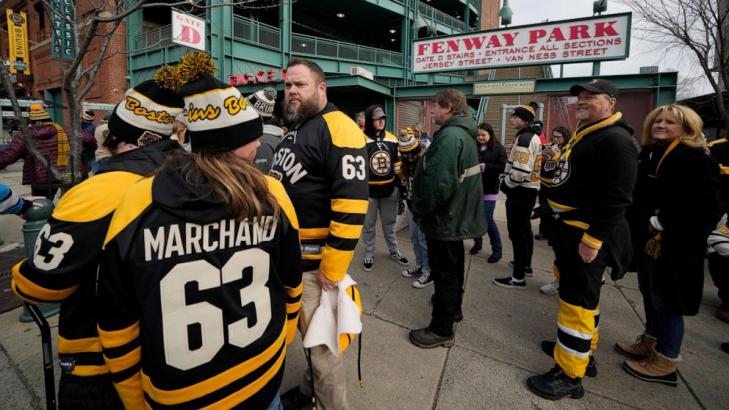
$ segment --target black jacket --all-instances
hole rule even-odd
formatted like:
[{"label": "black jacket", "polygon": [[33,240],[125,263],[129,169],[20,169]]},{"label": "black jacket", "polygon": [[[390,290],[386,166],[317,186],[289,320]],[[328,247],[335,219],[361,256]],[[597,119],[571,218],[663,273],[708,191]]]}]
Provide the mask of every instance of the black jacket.
[{"label": "black jacket", "polygon": [[502,144],[495,143],[493,147],[479,152],[479,163],[485,164],[484,170],[482,172],[482,181],[483,195],[497,194],[499,192],[500,176],[504,171],[507,160],[506,150]]}]

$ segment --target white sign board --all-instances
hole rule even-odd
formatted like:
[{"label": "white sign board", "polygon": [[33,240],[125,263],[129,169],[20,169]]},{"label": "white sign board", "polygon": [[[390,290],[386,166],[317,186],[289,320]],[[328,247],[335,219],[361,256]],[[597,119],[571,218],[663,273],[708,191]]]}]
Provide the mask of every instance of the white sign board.
[{"label": "white sign board", "polygon": [[580,19],[569,20],[492,30],[453,36],[447,36],[413,41],[413,72],[419,73],[547,64],[556,64],[624,59],[628,57],[631,25],[631,12]]},{"label": "white sign board", "polygon": [[534,93],[536,81],[534,80],[506,80],[502,81],[494,81],[474,83],[474,88],[473,95],[490,95],[513,94],[530,94]]},{"label": "white sign board", "polygon": [[197,17],[172,10],[172,40],[174,43],[204,51],[206,50],[206,25],[205,20]]}]

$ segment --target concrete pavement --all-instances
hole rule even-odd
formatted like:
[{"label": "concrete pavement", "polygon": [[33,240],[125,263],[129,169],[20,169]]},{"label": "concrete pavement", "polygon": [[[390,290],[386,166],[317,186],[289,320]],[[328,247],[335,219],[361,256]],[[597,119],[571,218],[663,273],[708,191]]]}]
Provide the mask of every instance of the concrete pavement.
[{"label": "concrete pavement", "polygon": [[[382,235],[378,234],[374,270],[366,273],[362,270],[359,250],[351,267],[352,275],[359,284],[365,307],[362,353],[363,389],[357,384],[356,343],[346,352],[347,373],[351,408],[356,409],[421,409],[572,408],[614,409],[631,408],[654,409],[722,409],[729,403],[729,355],[719,350],[719,343],[729,340],[729,326],[713,317],[712,312],[718,302],[712,282],[707,276],[704,299],[700,315],[686,319],[686,332],[680,368],[681,380],[677,388],[637,381],[621,369],[623,358],[612,350],[617,340],[631,340],[642,331],[642,303],[634,273],[617,283],[610,281],[603,288],[601,305],[600,346],[596,356],[599,370],[598,378],[585,378],[586,396],[581,400],[546,401],[528,392],[524,384],[527,376],[547,371],[553,363],[539,348],[540,340],[556,338],[557,297],[540,295],[538,287],[553,280],[551,269],[552,256],[544,241],[536,242],[533,265],[535,272],[526,290],[509,290],[492,286],[492,278],[508,275],[511,247],[506,234],[503,202],[498,202],[497,218],[505,244],[504,257],[498,264],[487,264],[488,250],[466,260],[470,267],[467,275],[463,311],[465,320],[457,325],[455,347],[421,350],[408,342],[408,330],[428,325],[432,287],[420,290],[411,287],[412,280],[400,277],[401,266],[389,259]],[[0,316],[0,408],[44,408],[39,334],[34,324],[22,324],[17,321],[19,309]],[[306,366],[299,337],[289,350],[282,393],[297,384]],[[399,232],[400,250],[413,262],[414,257],[406,230]],[[56,317],[51,322],[55,332]],[[466,251],[472,243],[467,240]]]}]

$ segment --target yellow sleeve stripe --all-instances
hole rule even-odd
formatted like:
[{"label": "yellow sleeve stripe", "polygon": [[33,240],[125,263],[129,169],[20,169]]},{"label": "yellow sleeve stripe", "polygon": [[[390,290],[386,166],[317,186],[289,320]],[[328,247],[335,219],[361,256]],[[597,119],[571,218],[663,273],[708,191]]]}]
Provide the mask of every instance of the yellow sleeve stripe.
[{"label": "yellow sleeve stripe", "polygon": [[347,148],[360,149],[365,147],[365,135],[359,128],[356,123],[347,116],[342,111],[335,111],[324,114],[323,117],[328,127],[331,138],[334,145],[341,148]]},{"label": "yellow sleeve stripe", "polygon": [[344,279],[347,270],[353,256],[353,251],[345,251],[336,249],[326,244],[322,252],[322,260],[320,266],[320,270],[330,281],[338,282]]},{"label": "yellow sleeve stripe", "polygon": [[292,303],[287,303],[286,306],[286,313],[288,314],[295,313],[300,310],[301,303],[299,300],[298,302]]},{"label": "yellow sleeve stripe", "polygon": [[297,314],[295,318],[287,320],[286,325],[286,346],[290,345],[293,341],[296,335],[296,332],[298,323],[299,315]]},{"label": "yellow sleeve stripe", "polygon": [[288,297],[294,298],[299,296],[302,294],[303,290],[303,283],[302,281],[296,288],[284,287],[286,288]]},{"label": "yellow sleeve stripe", "polygon": [[603,242],[593,237],[586,232],[584,232],[581,240],[584,244],[593,249],[599,250],[601,247]]},{"label": "yellow sleeve stripe", "polygon": [[107,349],[119,347],[124,345],[138,338],[140,333],[139,320],[127,328],[116,330],[106,331],[97,326],[99,334],[100,341],[103,347]]},{"label": "yellow sleeve stripe", "polygon": [[330,234],[339,238],[348,239],[360,239],[362,229],[362,225],[352,225],[339,222],[335,221],[331,221],[330,228]]},{"label": "yellow sleeve stripe", "polygon": [[282,210],[288,218],[294,228],[298,230],[299,226],[298,220],[293,205],[282,184],[277,180],[269,176],[265,176],[269,190],[277,201]]},{"label": "yellow sleeve stripe", "polygon": [[589,224],[580,221],[574,220],[563,220],[564,223],[582,230],[588,230],[590,226]]},{"label": "yellow sleeve stripe", "polygon": [[[153,385],[150,378],[146,374],[142,373],[142,380],[143,388],[153,400],[163,405],[175,405],[191,401],[214,392],[225,386],[244,377],[262,366],[276,355],[280,351],[286,351],[281,348],[285,341],[286,333],[286,329],[282,328],[278,337],[268,348],[258,355],[232,367],[215,376],[211,377],[192,385],[182,388],[174,390],[163,390],[158,388]],[[236,402],[229,406],[221,406],[218,408],[233,408]],[[269,370],[274,369],[278,370],[278,366],[275,363]],[[284,353],[280,353],[282,354],[281,361],[283,358]]]},{"label": "yellow sleeve stripe", "polygon": [[128,189],[124,197],[116,210],[112,219],[104,242],[104,246],[132,221],[140,215],[152,202],[152,186],[154,177],[143,179]]},{"label": "yellow sleeve stripe", "polygon": [[329,234],[329,227],[325,228],[303,228],[299,229],[299,233],[300,239],[325,239]]},{"label": "yellow sleeve stripe", "polygon": [[71,374],[75,376],[87,377],[92,376],[104,375],[109,373],[109,368],[104,365],[76,365],[72,371]]},{"label": "yellow sleeve stripe", "polygon": [[368,181],[369,186],[370,185],[386,185],[391,183],[394,181],[394,177],[391,178],[386,180],[377,181],[371,180]]},{"label": "yellow sleeve stripe", "polygon": [[708,143],[707,145],[710,147],[711,147],[714,145],[715,145],[729,141],[726,139],[728,138],[721,138]]},{"label": "yellow sleeve stripe", "polygon": [[120,382],[115,382],[115,387],[124,405],[125,409],[134,409],[134,410],[147,408],[149,406],[145,406],[144,392],[142,388],[142,381],[141,372],[137,371],[130,377]]},{"label": "yellow sleeve stripe", "polygon": [[119,373],[125,370],[130,368],[141,361],[141,346],[138,347],[124,355],[116,358],[111,358],[105,355],[104,358],[112,373]]},{"label": "yellow sleeve stripe", "polygon": [[62,197],[53,213],[53,217],[58,220],[80,223],[99,219],[114,211],[128,188],[144,177],[128,172],[116,171],[100,174],[90,178],[73,188]]},{"label": "yellow sleeve stripe", "polygon": [[578,209],[576,208],[565,205],[560,204],[555,202],[550,199],[547,200],[547,201],[550,207],[563,211],[570,211]]},{"label": "yellow sleeve stripe", "polygon": [[[46,301],[52,302],[61,301],[65,299],[75,292],[79,285],[77,285],[64,289],[56,290],[52,289],[48,289],[36,284],[24,276],[20,271],[20,266],[27,260],[23,260],[12,267],[12,288],[20,291],[31,297]],[[22,298],[19,294],[18,296]]]},{"label": "yellow sleeve stripe", "polygon": [[729,166],[720,165],[720,174],[723,175],[729,175]]},{"label": "yellow sleeve stripe", "polygon": [[354,199],[346,199],[338,198],[331,200],[331,210],[335,212],[343,213],[356,214],[366,214],[367,212],[369,202],[368,200]]},{"label": "yellow sleeve stripe", "polygon": [[305,260],[320,260],[322,259],[322,255],[320,254],[302,254],[302,259]]},{"label": "yellow sleeve stripe", "polygon": [[101,352],[102,350],[98,337],[78,339],[67,339],[59,335],[57,347],[59,353],[72,354],[72,353]]}]

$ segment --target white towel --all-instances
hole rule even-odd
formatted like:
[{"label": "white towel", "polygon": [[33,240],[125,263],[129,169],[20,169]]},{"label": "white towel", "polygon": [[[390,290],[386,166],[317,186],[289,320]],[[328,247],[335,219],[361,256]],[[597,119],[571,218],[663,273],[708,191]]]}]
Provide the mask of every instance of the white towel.
[{"label": "white towel", "polygon": [[360,334],[362,329],[359,308],[347,291],[350,287],[357,284],[348,273],[343,280],[338,283],[338,289],[322,292],[319,305],[312,318],[303,342],[305,349],[320,345],[324,345],[338,357],[342,349],[339,342],[339,335],[346,334]]}]

